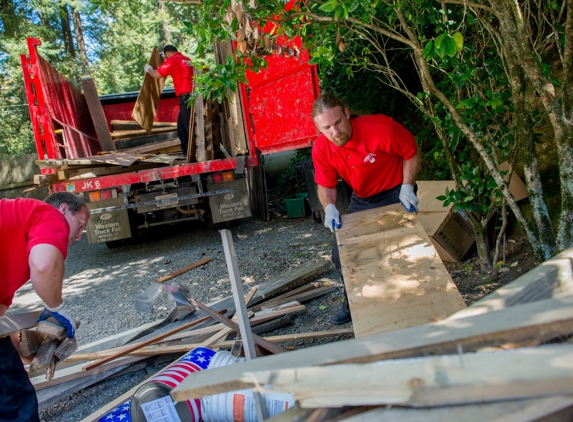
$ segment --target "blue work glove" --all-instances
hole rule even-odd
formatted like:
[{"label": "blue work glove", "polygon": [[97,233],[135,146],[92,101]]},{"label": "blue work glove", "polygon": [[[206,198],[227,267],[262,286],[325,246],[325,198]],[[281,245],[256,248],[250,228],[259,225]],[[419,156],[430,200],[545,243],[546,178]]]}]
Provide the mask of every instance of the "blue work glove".
[{"label": "blue work glove", "polygon": [[329,204],[325,209],[324,223],[325,227],[329,228],[333,232],[337,229],[341,228],[340,216],[339,212],[334,204]]},{"label": "blue work glove", "polygon": [[400,191],[399,198],[401,203],[408,212],[418,212],[417,206],[419,202],[418,198],[414,192],[414,187],[411,185],[403,184]]},{"label": "blue work glove", "polygon": [[69,339],[73,338],[75,334],[75,323],[73,319],[63,304],[55,308],[50,308],[46,305],[43,311],[38,320],[38,322],[43,321],[51,317],[53,317],[58,323],[66,328],[66,334]]},{"label": "blue work glove", "polygon": [[153,67],[149,64],[145,64],[144,69],[144,70],[147,74],[150,70],[153,70]]}]

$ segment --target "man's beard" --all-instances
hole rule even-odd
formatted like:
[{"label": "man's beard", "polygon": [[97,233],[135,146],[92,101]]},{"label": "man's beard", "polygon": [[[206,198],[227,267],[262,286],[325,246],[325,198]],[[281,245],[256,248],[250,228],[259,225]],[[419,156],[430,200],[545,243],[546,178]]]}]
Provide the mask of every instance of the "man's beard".
[{"label": "man's beard", "polygon": [[350,139],[350,138],[347,133],[341,132],[343,133],[338,134],[336,137],[331,139],[331,143],[332,141],[336,146],[341,147],[347,144]]}]

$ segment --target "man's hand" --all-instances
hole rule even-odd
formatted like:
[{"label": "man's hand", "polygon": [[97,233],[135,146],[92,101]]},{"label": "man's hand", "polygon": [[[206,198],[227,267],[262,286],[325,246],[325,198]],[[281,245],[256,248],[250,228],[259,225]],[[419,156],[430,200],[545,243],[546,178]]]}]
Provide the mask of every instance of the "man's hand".
[{"label": "man's hand", "polygon": [[401,203],[408,212],[414,212],[412,211],[418,212],[417,206],[419,202],[418,198],[414,192],[414,187],[411,185],[403,184],[400,191],[399,199]]},{"label": "man's hand", "polygon": [[149,64],[145,64],[144,69],[145,72],[148,73],[152,70],[154,70],[152,66]]},{"label": "man's hand", "polygon": [[45,320],[51,317],[53,317],[58,323],[66,328],[67,336],[70,339],[74,337],[75,333],[75,323],[73,319],[67,310],[62,302],[62,304],[56,308],[50,308],[46,305],[44,310],[40,316],[38,322]]},{"label": "man's hand", "polygon": [[341,228],[340,216],[339,212],[334,204],[329,204],[325,209],[324,225],[328,228],[333,232],[337,229]]}]

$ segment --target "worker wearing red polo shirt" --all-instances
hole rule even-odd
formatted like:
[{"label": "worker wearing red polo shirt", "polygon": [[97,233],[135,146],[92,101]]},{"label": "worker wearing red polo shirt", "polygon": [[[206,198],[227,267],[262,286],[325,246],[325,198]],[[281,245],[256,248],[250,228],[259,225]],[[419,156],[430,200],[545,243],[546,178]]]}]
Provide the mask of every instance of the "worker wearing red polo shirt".
[{"label": "worker wearing red polo shirt", "polygon": [[183,55],[172,45],[165,45],[163,49],[163,55],[165,60],[156,70],[149,64],[145,65],[144,70],[156,79],[172,77],[175,93],[180,98],[179,103],[180,109],[177,123],[178,135],[180,140],[183,153],[187,154],[189,136],[190,116],[190,109],[187,104],[191,93],[193,92],[193,66],[190,58]]},{"label": "worker wearing red polo shirt", "polygon": [[[315,100],[312,112],[314,122],[321,134],[313,145],[312,154],[319,199],[324,209],[324,225],[332,231],[341,228],[340,214],[336,207],[338,176],[344,179],[353,190],[347,214],[401,202],[407,211],[416,212],[419,201],[416,195],[415,183],[421,162],[420,154],[413,135],[401,125],[389,117],[382,115],[369,115],[351,119],[349,111],[342,101],[332,94],[324,94]],[[332,324],[343,324],[351,320],[347,296],[345,291],[345,299],[342,309],[331,317]],[[342,275],[338,248],[335,243],[332,253],[332,259],[338,272]]]},{"label": "worker wearing red polo shirt", "polygon": [[[64,263],[69,245],[79,240],[91,215],[84,202],[79,196],[66,192],[59,192],[48,196],[44,202],[33,199],[0,199],[0,292],[0,316],[4,316],[12,302],[16,291],[30,279],[34,290],[43,302],[45,307],[38,321],[52,317],[65,327],[68,339],[75,336],[75,323],[64,305],[62,298],[62,288],[65,270]],[[22,364],[22,360],[30,363],[33,356],[22,356],[17,333],[0,339],[0,421],[39,421],[36,393]]]}]

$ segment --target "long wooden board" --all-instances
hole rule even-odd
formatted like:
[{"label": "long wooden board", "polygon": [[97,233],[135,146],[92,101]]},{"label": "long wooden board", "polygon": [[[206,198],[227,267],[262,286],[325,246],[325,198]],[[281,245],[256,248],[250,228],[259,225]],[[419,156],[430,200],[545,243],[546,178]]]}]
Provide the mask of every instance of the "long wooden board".
[{"label": "long wooden board", "polygon": [[243,373],[264,370],[274,370],[306,366],[329,365],[340,363],[354,363],[373,362],[378,360],[422,356],[430,354],[456,353],[459,347],[466,351],[475,350],[482,347],[537,338],[543,341],[573,332],[573,296],[546,300],[492,312],[456,321],[445,321],[338,342],[295,351],[275,356],[267,356],[221,368],[212,368],[207,375],[200,373],[191,374],[170,394],[177,401],[246,388],[252,388],[255,382],[244,380]]},{"label": "long wooden board", "polygon": [[341,228],[336,233],[345,284],[356,338],[419,325],[441,320],[464,308],[465,304],[457,288],[451,279],[426,232],[414,213],[408,213],[400,203],[380,208],[344,215]]},{"label": "long wooden board", "polygon": [[573,393],[573,345],[561,344],[549,346],[494,352],[487,352],[393,360],[366,364],[337,365],[326,367],[297,368],[246,373],[245,378],[255,378],[267,392],[292,393],[303,408],[379,405],[430,406],[477,403],[507,399],[540,397],[549,395]]},{"label": "long wooden board", "polygon": [[[461,406],[453,406],[434,408],[422,408],[416,409],[410,408],[388,407],[377,408],[345,419],[337,419],[341,422],[417,422],[421,421],[428,422],[504,422],[547,421],[554,419],[541,419],[573,406],[573,396],[557,396],[538,399],[505,401],[497,403],[480,404]],[[563,420],[556,418],[555,422]],[[294,422],[295,418],[290,420]]]},{"label": "long wooden board", "polygon": [[0,316],[0,337],[5,337],[11,334],[18,331],[36,326],[39,317],[42,311],[35,311],[31,312],[4,316]]},{"label": "long wooden board", "polygon": [[109,128],[103,109],[97,90],[94,80],[89,76],[83,76],[81,79],[81,84],[88,107],[101,148],[102,151],[114,151],[115,149],[113,141],[110,133]]},{"label": "long wooden board", "polygon": [[[164,78],[156,79],[154,78],[146,72],[145,75],[143,85],[138,96],[132,115],[133,119],[144,129],[149,133],[151,133],[151,131],[164,84]],[[156,70],[163,62],[158,50],[154,47],[149,63]]]}]

